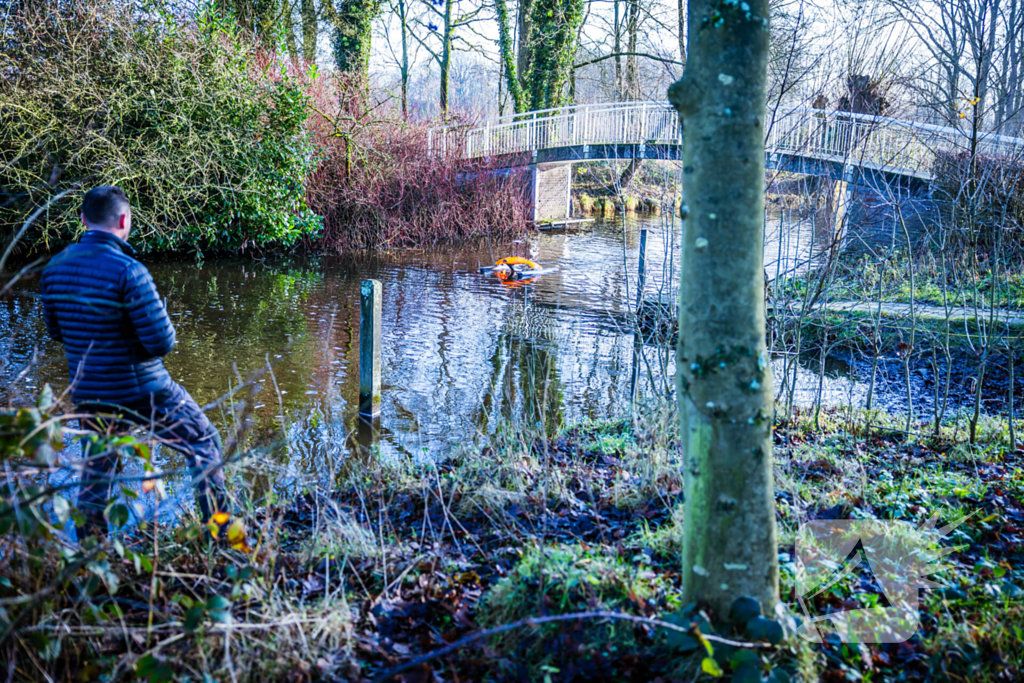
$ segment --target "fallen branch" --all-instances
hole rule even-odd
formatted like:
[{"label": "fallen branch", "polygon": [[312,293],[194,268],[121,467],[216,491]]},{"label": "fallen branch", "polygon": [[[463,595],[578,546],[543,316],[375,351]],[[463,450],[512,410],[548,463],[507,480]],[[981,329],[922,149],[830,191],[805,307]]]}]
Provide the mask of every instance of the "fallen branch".
[{"label": "fallen branch", "polygon": [[[475,641],[527,626],[532,627],[547,623],[592,619],[616,619],[674,631],[693,636],[693,629],[685,628],[657,619],[606,611],[588,611],[567,614],[528,618],[471,634],[442,648],[423,655],[386,671],[374,679],[375,683],[382,683],[402,672],[436,658],[442,657]],[[771,645],[763,643],[747,643],[702,633],[698,635],[705,640],[741,648],[765,648]]]}]

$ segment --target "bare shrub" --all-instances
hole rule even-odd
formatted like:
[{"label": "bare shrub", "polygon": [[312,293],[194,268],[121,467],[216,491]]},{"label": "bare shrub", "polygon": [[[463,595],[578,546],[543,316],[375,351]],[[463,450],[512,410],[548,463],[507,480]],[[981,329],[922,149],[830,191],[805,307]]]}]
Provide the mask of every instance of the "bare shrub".
[{"label": "bare shrub", "polygon": [[367,248],[399,248],[462,240],[482,234],[502,238],[523,232],[528,226],[527,178],[522,170],[508,170],[499,161],[463,160],[451,150],[433,153],[428,148],[429,127],[378,114],[357,95],[360,91],[341,79],[317,78],[307,86],[316,112],[307,123],[320,153],[320,163],[307,182],[309,206],[323,217],[322,246],[341,252]]},{"label": "bare shrub", "polygon": [[934,170],[937,181],[934,195],[942,202],[950,215],[954,245],[964,246],[976,242],[981,246],[994,247],[998,236],[1002,241],[1002,248],[1016,255],[1024,251],[1024,160],[1012,157],[977,154],[973,156],[967,151],[957,153],[941,152],[937,154]]}]

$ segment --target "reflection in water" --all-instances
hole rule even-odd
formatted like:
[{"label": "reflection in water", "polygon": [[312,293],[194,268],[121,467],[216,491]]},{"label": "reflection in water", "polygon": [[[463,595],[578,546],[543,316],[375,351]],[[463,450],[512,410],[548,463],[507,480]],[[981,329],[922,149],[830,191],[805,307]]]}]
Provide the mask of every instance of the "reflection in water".
[{"label": "reflection in water", "polygon": [[[630,218],[624,230],[618,221],[576,233],[544,233],[528,238],[529,258],[558,270],[519,287],[508,287],[495,277],[477,274],[478,268],[511,250],[509,245],[479,243],[453,248],[347,258],[326,256],[258,261],[231,259],[200,263],[156,261],[150,268],[178,329],[178,346],[166,360],[168,371],[202,403],[214,400],[253,371],[271,364],[253,400],[258,435],[270,436],[287,423],[287,442],[272,454],[284,472],[330,477],[356,447],[378,448],[383,457],[431,458],[457,444],[469,443],[505,424],[554,428],[573,420],[615,416],[628,410],[632,400],[672,393],[673,349],[635,343],[632,312],[636,301],[639,222]],[[38,299],[21,295],[0,302],[0,381],[7,398],[25,402],[46,382],[61,388],[68,382],[61,346],[47,339]],[[359,283],[368,277],[383,282],[382,418],[376,429],[358,428]],[[672,217],[649,220],[645,298],[675,299],[679,255]],[[786,271],[806,262],[805,226],[799,226],[766,247],[768,267]],[[210,416],[221,423],[228,417],[215,409]]]}]

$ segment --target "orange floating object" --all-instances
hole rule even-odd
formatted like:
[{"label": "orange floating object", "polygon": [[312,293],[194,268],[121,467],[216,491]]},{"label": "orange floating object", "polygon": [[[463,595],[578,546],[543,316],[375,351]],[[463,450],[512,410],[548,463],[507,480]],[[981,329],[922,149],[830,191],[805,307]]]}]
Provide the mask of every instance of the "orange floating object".
[{"label": "orange floating object", "polygon": [[518,256],[513,256],[511,257],[507,257],[499,260],[494,264],[497,266],[510,266],[521,265],[526,266],[527,269],[532,270],[541,268],[538,264],[528,259]]},{"label": "orange floating object", "polygon": [[533,282],[533,278],[520,279],[520,275],[513,270],[509,269],[507,270],[496,270],[495,274],[500,281],[507,287],[519,287]]}]

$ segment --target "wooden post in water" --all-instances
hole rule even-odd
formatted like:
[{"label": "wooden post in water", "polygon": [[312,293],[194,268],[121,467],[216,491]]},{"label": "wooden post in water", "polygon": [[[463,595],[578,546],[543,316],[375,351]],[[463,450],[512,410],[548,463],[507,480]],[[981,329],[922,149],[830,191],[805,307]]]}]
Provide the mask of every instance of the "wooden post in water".
[{"label": "wooden post in water", "polygon": [[646,256],[647,234],[647,228],[642,226],[640,237],[639,259],[638,268],[638,278],[636,310],[639,314],[643,305],[643,294],[646,282]]},{"label": "wooden post in water", "polygon": [[359,390],[359,413],[361,417],[374,418],[379,416],[381,409],[381,330],[382,308],[382,285],[380,281],[369,279],[361,283],[360,333]]}]

